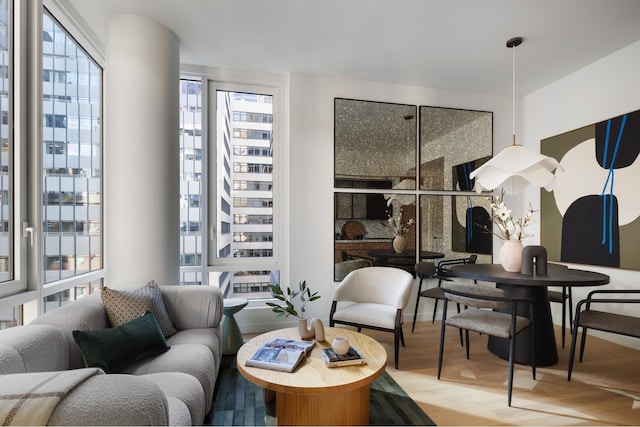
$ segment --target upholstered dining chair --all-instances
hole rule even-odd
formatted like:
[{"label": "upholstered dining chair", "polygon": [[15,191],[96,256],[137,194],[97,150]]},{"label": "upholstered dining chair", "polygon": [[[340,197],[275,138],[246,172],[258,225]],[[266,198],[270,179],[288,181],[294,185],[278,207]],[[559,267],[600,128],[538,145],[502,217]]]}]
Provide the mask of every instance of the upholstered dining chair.
[{"label": "upholstered dining chair", "polygon": [[445,259],[437,263],[437,273],[439,280],[439,286],[443,280],[451,279],[455,275],[451,272],[450,268],[456,265],[473,264],[477,263],[477,255],[471,254],[469,257],[452,259]]},{"label": "upholstered dining chair", "polygon": [[[507,296],[503,290],[491,286],[451,282],[445,282],[442,287],[444,291],[443,315],[439,353],[437,378],[440,379],[441,374],[446,326],[453,326],[465,331],[466,356],[469,360],[469,331],[472,331],[509,340],[508,397],[508,406],[511,406],[514,359],[516,336],[528,327],[532,328],[531,339],[532,348],[535,348],[534,317],[533,301],[529,299],[511,297]],[[447,317],[448,301],[453,301],[466,307],[464,311]],[[517,315],[518,304],[529,304],[530,318]],[[536,375],[535,357],[532,361],[532,376],[535,381]]]},{"label": "upholstered dining chair", "polygon": [[339,283],[334,292],[329,319],[331,328],[336,324],[350,325],[357,328],[358,332],[363,328],[392,332],[394,336],[394,346],[395,368],[398,369],[400,341],[405,346],[402,328],[402,314],[408,303],[413,283],[413,276],[405,270],[392,267],[373,266],[352,271]]},{"label": "upholstered dining chair", "polygon": [[562,322],[561,320],[562,327],[561,334],[562,348],[566,347],[565,346],[565,340],[566,326],[567,310],[570,325],[569,325],[571,329],[571,322],[573,318],[573,311],[572,292],[570,286],[562,286],[560,290],[555,290],[549,289],[548,292],[550,302],[562,304]]},{"label": "upholstered dining chair", "polygon": [[[466,264],[475,264],[478,256],[474,254],[466,258],[462,258],[445,260],[440,261],[436,266],[433,262],[423,261],[415,264],[415,268],[416,276],[420,277],[412,326],[412,332],[414,332],[416,320],[420,299],[424,297],[434,299],[434,307],[432,317],[432,323],[434,323],[437,311],[438,300],[444,300],[444,295],[441,286],[443,280],[447,281],[454,277],[450,270],[450,266]],[[436,277],[438,280],[438,286],[422,290],[423,280]]]},{"label": "upholstered dining chair", "polygon": [[[577,336],[579,327],[582,327],[582,333],[579,360],[582,363],[588,328],[591,329],[633,337],[640,338],[640,317],[635,317],[607,311],[594,310],[592,306],[602,307],[602,304],[615,304],[619,307],[629,304],[640,304],[640,290],[620,290],[598,290],[592,291],[588,294],[586,299],[581,300],[576,307],[576,313],[572,328],[572,338],[571,342],[568,366],[568,381],[571,380]],[[603,294],[610,294],[605,297],[598,298],[593,296]],[[638,295],[635,299],[628,296]]]}]

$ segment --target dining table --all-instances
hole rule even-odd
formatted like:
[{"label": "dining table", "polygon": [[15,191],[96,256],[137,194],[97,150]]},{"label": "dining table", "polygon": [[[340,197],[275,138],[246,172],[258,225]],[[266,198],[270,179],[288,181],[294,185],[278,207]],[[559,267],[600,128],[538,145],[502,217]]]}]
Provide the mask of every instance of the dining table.
[{"label": "dining table", "polygon": [[[367,252],[373,259],[375,265],[387,266],[399,263],[399,264],[408,262],[412,265],[415,264],[416,257],[416,253],[415,249],[407,249],[402,252],[397,252],[393,249],[372,249]],[[444,253],[432,251],[419,251],[419,260],[432,259],[430,260],[444,258]]]},{"label": "dining table", "polygon": [[[546,274],[523,274],[519,272],[508,272],[499,264],[469,264],[452,266],[451,271],[454,276],[480,281],[496,283],[496,287],[504,290],[507,296],[518,298],[527,298],[533,300],[533,309],[535,337],[535,349],[531,344],[530,328],[520,333],[516,342],[514,361],[521,364],[530,365],[534,356],[537,366],[550,366],[558,363],[558,355],[548,294],[547,286],[598,286],[608,284],[610,280],[609,276],[601,273],[585,270],[570,268],[561,264],[548,263]],[[505,360],[509,359],[509,343],[507,339],[495,337],[489,337],[488,350]],[[529,318],[530,314],[529,304],[519,304],[517,314]]]}]

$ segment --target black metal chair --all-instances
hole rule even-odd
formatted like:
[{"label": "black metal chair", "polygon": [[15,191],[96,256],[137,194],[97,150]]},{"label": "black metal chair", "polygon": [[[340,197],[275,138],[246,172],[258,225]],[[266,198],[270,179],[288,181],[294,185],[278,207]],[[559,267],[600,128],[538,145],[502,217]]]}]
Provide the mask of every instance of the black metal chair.
[{"label": "black metal chair", "polygon": [[[453,326],[465,331],[466,355],[469,360],[469,331],[472,331],[509,340],[508,402],[511,407],[512,388],[515,346],[517,334],[528,327],[532,327],[531,340],[531,346],[535,349],[535,326],[533,302],[531,299],[510,297],[505,294],[504,290],[484,285],[476,285],[448,282],[443,285],[445,298],[443,304],[443,316],[438,363],[438,380],[441,374],[446,326]],[[465,306],[465,310],[460,313],[447,317],[447,308],[449,300]],[[519,303],[529,304],[530,318],[516,315]],[[535,357],[532,361],[532,374],[534,381],[536,378],[536,370]],[[495,311],[498,309],[507,309],[508,312]]]},{"label": "black metal chair", "polygon": [[[475,264],[478,256],[474,254],[466,258],[453,259],[440,261],[436,267],[434,263],[425,261],[421,262],[415,264],[415,269],[416,275],[420,278],[415,307],[412,328],[412,332],[414,332],[419,304],[421,297],[434,298],[434,307],[432,317],[432,323],[434,323],[437,310],[438,300],[444,300],[444,295],[441,286],[443,280],[448,281],[454,277],[449,268],[454,265],[469,264]],[[438,286],[422,290],[423,279],[429,278],[438,278]]]},{"label": "black metal chair", "polygon": [[571,324],[573,317],[573,313],[572,292],[570,286],[562,286],[560,290],[548,290],[549,300],[550,302],[562,304],[562,328],[561,332],[562,342],[562,348],[566,347],[565,346],[565,342],[566,324],[565,320],[567,317],[567,312],[568,310],[569,324],[571,330]]},{"label": "black metal chair", "polygon": [[572,327],[572,338],[569,357],[568,370],[568,381],[570,381],[573,367],[575,348],[577,338],[578,328],[582,326],[582,336],[580,350],[579,361],[582,363],[588,328],[637,338],[640,338],[640,317],[630,316],[616,313],[593,310],[591,305],[608,304],[640,304],[640,298],[623,298],[617,297],[593,298],[597,294],[634,295],[640,295],[640,290],[596,290],[589,293],[586,299],[580,301],[576,307],[576,315]]}]

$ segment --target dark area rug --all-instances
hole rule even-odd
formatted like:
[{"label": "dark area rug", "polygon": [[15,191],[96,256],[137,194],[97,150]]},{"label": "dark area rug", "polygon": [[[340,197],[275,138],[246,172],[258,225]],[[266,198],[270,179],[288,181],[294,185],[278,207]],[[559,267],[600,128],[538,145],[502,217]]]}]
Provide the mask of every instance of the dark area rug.
[{"label": "dark area rug", "polygon": [[[235,357],[225,356],[218,376],[212,409],[205,419],[204,425],[219,425],[256,426],[275,425],[275,405],[271,402],[264,404],[264,390],[245,379],[237,370],[235,364]],[[404,391],[386,371],[370,385],[370,425],[436,425],[422,410]]]}]

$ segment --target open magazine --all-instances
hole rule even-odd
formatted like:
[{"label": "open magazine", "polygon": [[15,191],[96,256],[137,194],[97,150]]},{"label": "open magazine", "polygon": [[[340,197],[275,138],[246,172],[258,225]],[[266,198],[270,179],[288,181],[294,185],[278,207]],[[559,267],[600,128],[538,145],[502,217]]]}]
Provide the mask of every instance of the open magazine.
[{"label": "open magazine", "polygon": [[263,345],[245,362],[245,366],[262,368],[288,372],[292,372],[315,345],[315,341],[308,341],[285,339],[279,338],[268,342]]}]

